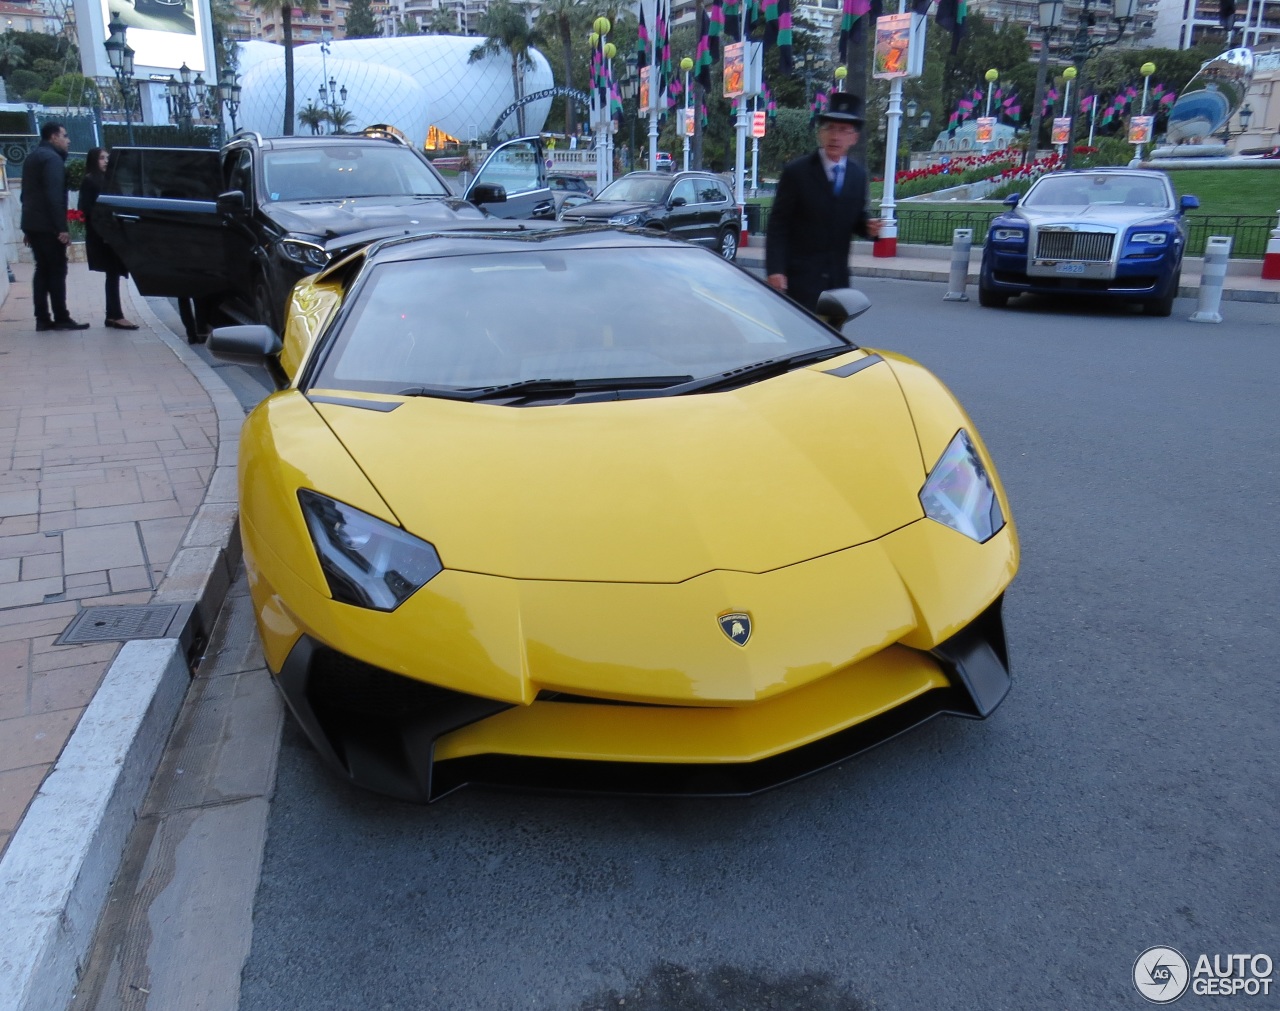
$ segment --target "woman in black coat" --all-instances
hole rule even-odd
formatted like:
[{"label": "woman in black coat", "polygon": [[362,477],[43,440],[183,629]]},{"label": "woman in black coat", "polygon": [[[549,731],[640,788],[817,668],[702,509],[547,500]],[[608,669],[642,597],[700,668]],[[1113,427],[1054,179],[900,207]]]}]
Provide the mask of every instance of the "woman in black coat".
[{"label": "woman in black coat", "polygon": [[107,150],[103,148],[92,148],[86,156],[84,177],[79,193],[78,208],[84,214],[85,246],[89,269],[106,274],[105,289],[106,302],[105,327],[126,330],[138,330],[139,326],[124,317],[120,299],[120,279],[129,275],[125,265],[94,228],[92,222],[92,212],[105,184],[105,174],[109,158]]}]

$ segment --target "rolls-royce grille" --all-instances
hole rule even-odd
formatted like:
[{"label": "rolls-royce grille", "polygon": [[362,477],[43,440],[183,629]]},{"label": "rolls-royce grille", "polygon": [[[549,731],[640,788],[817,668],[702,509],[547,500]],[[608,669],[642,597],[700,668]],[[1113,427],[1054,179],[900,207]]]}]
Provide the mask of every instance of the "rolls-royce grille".
[{"label": "rolls-royce grille", "polygon": [[1064,260],[1110,261],[1115,233],[1106,232],[1041,231],[1038,235],[1036,255],[1037,259]]}]

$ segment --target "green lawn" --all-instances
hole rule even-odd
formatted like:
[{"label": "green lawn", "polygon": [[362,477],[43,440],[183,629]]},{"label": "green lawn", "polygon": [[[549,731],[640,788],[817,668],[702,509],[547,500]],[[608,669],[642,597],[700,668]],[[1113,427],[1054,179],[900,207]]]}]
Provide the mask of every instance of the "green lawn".
[{"label": "green lawn", "polygon": [[1280,169],[1181,169],[1168,172],[1179,194],[1193,194],[1199,198],[1200,206],[1199,215],[1262,215],[1274,217],[1280,207]]}]

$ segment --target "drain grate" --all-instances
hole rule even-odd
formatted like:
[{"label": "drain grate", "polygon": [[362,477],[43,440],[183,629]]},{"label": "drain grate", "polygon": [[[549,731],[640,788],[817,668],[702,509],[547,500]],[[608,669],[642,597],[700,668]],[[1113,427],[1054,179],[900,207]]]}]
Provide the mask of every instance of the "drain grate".
[{"label": "drain grate", "polygon": [[178,615],[180,611],[190,610],[179,605],[144,605],[138,606],[118,605],[88,607],[81,611],[55,641],[57,645],[140,639],[154,639],[180,636],[187,614]]}]

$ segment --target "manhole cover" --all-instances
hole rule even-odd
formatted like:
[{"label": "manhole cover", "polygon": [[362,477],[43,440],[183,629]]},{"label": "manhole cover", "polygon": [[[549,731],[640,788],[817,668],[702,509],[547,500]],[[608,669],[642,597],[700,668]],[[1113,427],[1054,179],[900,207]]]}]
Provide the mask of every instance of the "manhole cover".
[{"label": "manhole cover", "polygon": [[88,607],[81,611],[54,644],[78,644],[105,641],[175,637],[181,632],[181,622],[171,632],[171,627],[180,609],[179,605],[154,605],[132,606],[119,605]]}]

